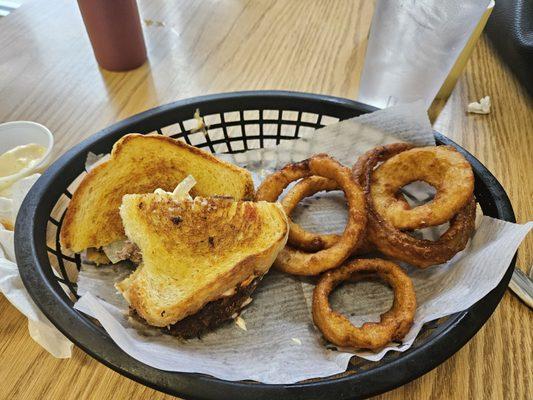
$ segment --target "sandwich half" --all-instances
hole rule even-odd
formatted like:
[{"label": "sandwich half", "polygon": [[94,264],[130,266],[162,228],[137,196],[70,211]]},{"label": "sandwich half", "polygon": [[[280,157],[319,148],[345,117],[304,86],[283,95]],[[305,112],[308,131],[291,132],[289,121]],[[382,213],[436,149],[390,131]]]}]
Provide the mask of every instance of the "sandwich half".
[{"label": "sandwich half", "polygon": [[149,325],[163,328],[168,333],[185,338],[197,337],[217,327],[223,322],[236,317],[241,309],[251,302],[251,294],[259,282],[272,265],[278,253],[285,245],[288,235],[288,220],[281,206],[275,203],[240,201],[222,197],[202,197],[177,199],[173,194],[159,191],[155,193],[125,195],[120,208],[120,214],[126,234],[132,244],[138,248],[139,266],[130,276],[116,285],[136,314]]},{"label": "sandwich half", "polygon": [[114,144],[109,160],[93,168],[82,181],[73,196],[63,222],[60,238],[63,247],[73,252],[80,252],[87,249],[93,249],[88,252],[89,257],[98,262],[104,262],[108,259],[93,251],[116,242],[120,246],[125,237],[119,210],[124,194],[150,193],[159,188],[170,191],[189,174],[194,175],[197,182],[192,192],[193,196],[204,196],[221,195],[230,196],[237,200],[252,198],[254,189],[250,173],[244,169],[222,161],[207,152],[168,137],[160,135],[149,135],[131,134],[123,137]]}]

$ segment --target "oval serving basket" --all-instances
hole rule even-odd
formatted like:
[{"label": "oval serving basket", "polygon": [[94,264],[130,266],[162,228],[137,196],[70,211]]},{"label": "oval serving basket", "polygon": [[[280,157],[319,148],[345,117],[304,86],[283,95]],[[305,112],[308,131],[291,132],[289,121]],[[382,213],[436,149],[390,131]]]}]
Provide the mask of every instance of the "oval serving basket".
[{"label": "oval serving basket", "polygon": [[[80,255],[64,255],[58,239],[64,213],[75,188],[85,173],[85,162],[88,152],[107,153],[121,136],[132,132],[164,134],[214,152],[238,152],[298,138],[299,134],[338,121],[374,111],[372,107],[349,100],[321,95],[276,91],[258,91],[205,96],[168,104],[136,115],[101,131],[68,151],[47,170],[30,191],[20,210],[15,229],[15,243],[16,257],[24,284],[37,305],[56,327],[85,352],[116,371],[143,384],[167,393],[190,399],[304,399],[313,398],[341,400],[366,397],[390,390],[414,379],[434,368],[459,350],[482,326],[493,312],[503,295],[512,274],[514,259],[499,285],[480,301],[466,311],[426,324],[411,348],[403,353],[390,352],[379,362],[375,363],[354,357],[344,374],[287,385],[270,385],[253,382],[230,382],[199,374],[167,372],[147,366],[124,353],[98,324],[73,308],[76,297],[76,276],[81,264]],[[508,198],[502,187],[490,172],[471,155],[451,141],[435,131],[437,143],[457,147],[472,164],[476,178],[475,195],[485,215],[515,223],[514,214]],[[196,123],[192,117],[198,108],[209,127],[208,134],[193,131]]]}]

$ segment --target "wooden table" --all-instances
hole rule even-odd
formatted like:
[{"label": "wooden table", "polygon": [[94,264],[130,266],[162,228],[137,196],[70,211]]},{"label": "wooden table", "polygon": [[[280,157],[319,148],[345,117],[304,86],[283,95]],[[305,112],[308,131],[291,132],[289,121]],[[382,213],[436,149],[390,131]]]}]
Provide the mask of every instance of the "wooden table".
[{"label": "wooden table", "polygon": [[[182,0],[140,0],[150,63],[128,73],[111,73],[98,69],[75,2],[70,0],[27,1],[8,17],[0,18],[0,121],[31,120],[46,124],[56,136],[55,156],[113,122],[158,105],[192,96],[227,91],[257,89],[281,89],[305,91],[355,98],[364,57],[365,42],[373,10],[373,1],[333,0],[250,1]],[[533,218],[533,121],[532,102],[496,56],[486,39],[482,38],[448,103],[434,105],[435,128],[465,147],[490,169],[504,186],[512,201],[518,221],[523,222]],[[524,399],[533,393],[532,313],[514,295],[507,293],[500,305],[484,327],[463,349],[439,367],[415,381],[380,397],[384,399],[419,398],[473,398]],[[0,296],[0,399],[61,399],[110,398],[161,399],[170,397],[124,378],[75,348],[71,360],[57,360],[41,349],[28,335],[26,319]],[[493,107],[490,115],[466,115],[466,104],[485,95],[491,95]],[[532,234],[519,251],[518,265],[524,269],[533,263],[533,239]]]}]

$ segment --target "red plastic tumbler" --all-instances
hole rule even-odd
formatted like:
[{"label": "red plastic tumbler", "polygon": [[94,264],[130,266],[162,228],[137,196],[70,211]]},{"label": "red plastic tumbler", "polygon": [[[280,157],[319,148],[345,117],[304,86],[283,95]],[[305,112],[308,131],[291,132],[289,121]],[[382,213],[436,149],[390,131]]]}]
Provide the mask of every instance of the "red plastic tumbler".
[{"label": "red plastic tumbler", "polygon": [[97,61],[102,68],[112,71],[123,71],[137,68],[145,62],[147,57],[145,44],[136,0],[78,0],[78,5]]}]

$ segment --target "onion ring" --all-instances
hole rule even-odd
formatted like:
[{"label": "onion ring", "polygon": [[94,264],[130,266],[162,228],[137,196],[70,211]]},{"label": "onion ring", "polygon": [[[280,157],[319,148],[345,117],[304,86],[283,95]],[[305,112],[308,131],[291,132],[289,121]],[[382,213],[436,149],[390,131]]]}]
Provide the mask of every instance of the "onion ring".
[{"label": "onion ring", "polygon": [[337,182],[344,192],[348,205],[348,222],[340,239],[332,247],[313,253],[308,253],[286,246],[279,254],[273,265],[278,269],[291,274],[300,275],[316,275],[330,269],[338,267],[348,258],[354,248],[358,247],[366,227],[366,209],[365,196],[362,189],[353,178],[350,170],[325,154],[319,154],[298,163],[289,164],[280,170],[267,177],[258,188],[256,195],[256,200],[276,201],[285,188],[293,181],[310,176],[316,175],[331,179]]},{"label": "onion ring", "polygon": [[406,148],[404,144],[393,144],[376,148],[362,155],[353,167],[354,178],[364,187],[367,198],[368,214],[367,232],[369,240],[379,251],[388,256],[420,268],[424,268],[445,262],[452,258],[455,254],[464,249],[475,227],[475,201],[472,194],[467,203],[450,221],[450,228],[436,241],[418,239],[398,229],[376,211],[370,193],[374,168],[379,162],[387,159],[402,151]]},{"label": "onion ring", "polygon": [[[311,176],[301,180],[292,188],[287,193],[280,203],[289,217],[301,200],[322,191],[330,192],[328,191],[340,190],[339,185],[333,180],[317,176]],[[303,229],[300,225],[289,219],[290,227],[288,244],[296,248],[308,252],[315,252],[332,247],[339,240],[341,236],[337,234],[324,234],[314,233]],[[366,240],[366,236],[363,236],[362,242],[356,250],[352,252],[352,255],[369,253],[373,248],[370,243]]]},{"label": "onion ring", "polygon": [[[474,177],[472,169],[467,160],[456,150],[450,146],[433,146],[427,147],[415,148],[402,152],[387,160],[372,173],[372,184],[370,188],[370,192],[376,212],[398,229],[416,229],[443,224],[459,212],[471,199],[474,187]],[[413,208],[405,208],[404,204],[399,204],[396,195],[402,187],[414,181],[424,181],[437,189],[434,199],[427,203]]]},{"label": "onion ring", "polygon": [[[392,262],[379,259],[358,259],[335,270],[324,273],[315,288],[313,295],[312,312],[315,325],[319,328],[326,339],[337,346],[363,349],[378,350],[395,340],[401,340],[407,334],[413,323],[416,307],[416,296],[412,281],[400,267]],[[341,314],[332,310],[328,299],[330,294],[337,285],[343,281],[350,279],[355,281],[376,275],[390,285],[394,292],[394,301],[391,309],[381,315],[379,323],[367,322],[360,327],[356,327],[345,317]]]}]

